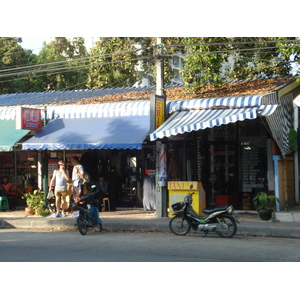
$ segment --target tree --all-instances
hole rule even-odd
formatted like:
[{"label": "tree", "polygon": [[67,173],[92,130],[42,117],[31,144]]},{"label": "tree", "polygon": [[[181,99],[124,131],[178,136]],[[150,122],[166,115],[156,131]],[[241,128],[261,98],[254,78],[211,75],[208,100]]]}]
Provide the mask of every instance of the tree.
[{"label": "tree", "polygon": [[[10,38],[6,37],[0,37],[0,93],[17,93],[22,91],[26,92],[30,91],[31,87],[29,83],[29,77],[19,76],[18,73],[13,70],[15,68],[33,64],[35,61],[35,56],[31,50],[26,50],[22,48],[19,44],[23,39],[15,37]],[[12,74],[9,77],[8,74]]]},{"label": "tree", "polygon": [[78,89],[86,87],[87,67],[88,60],[87,59],[88,54],[84,44],[84,38],[80,37],[76,37],[71,40],[64,37],[56,37],[55,39],[47,44],[45,43],[37,58],[37,62],[41,65],[38,72],[44,75],[36,77],[36,85],[41,90],[45,90]]},{"label": "tree", "polygon": [[87,83],[88,88],[97,88],[119,86],[131,86],[136,82],[140,80],[139,73],[136,68],[138,62],[137,57],[138,57],[134,39],[126,37],[105,37],[99,39],[91,50],[91,57]]},{"label": "tree", "polygon": [[188,38],[181,40],[185,45],[185,50],[184,69],[181,74],[185,84],[190,90],[194,91],[208,84],[217,85],[225,81],[235,79],[244,79],[261,77],[275,75],[289,75],[291,68],[290,59],[293,54],[297,59],[297,50],[296,38],[280,37],[282,38],[272,37],[267,37],[225,38],[201,38]]}]

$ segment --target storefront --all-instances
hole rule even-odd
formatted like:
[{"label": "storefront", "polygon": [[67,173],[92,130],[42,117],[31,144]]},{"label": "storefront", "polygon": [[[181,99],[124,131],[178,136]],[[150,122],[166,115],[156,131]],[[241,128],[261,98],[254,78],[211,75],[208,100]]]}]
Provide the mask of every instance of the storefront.
[{"label": "storefront", "polygon": [[[147,158],[147,144],[145,141],[146,137],[149,133],[150,122],[149,111],[147,107],[143,113],[144,106],[149,106],[149,103],[142,103],[142,105],[135,104],[137,109],[122,110],[116,111],[115,104],[107,105],[103,116],[103,105],[97,106],[98,110],[91,111],[92,115],[82,115],[82,111],[88,112],[89,105],[81,106],[58,106],[55,111],[55,115],[64,117],[50,120],[46,126],[32,138],[22,144],[22,150],[34,150],[41,154],[41,162],[43,162],[42,156],[47,155],[48,167],[48,186],[53,171],[57,166],[58,158],[63,158],[66,162],[71,175],[72,168],[70,161],[70,157],[77,156],[92,180],[98,180],[98,175],[102,174],[107,182],[109,187],[110,203],[112,210],[117,206],[142,206],[142,187],[143,179]],[[49,108],[49,114],[53,115],[53,108]],[[125,103],[126,107],[129,103]]]},{"label": "storefront", "polygon": [[254,194],[259,191],[275,192],[275,183],[272,157],[275,143],[272,132],[281,126],[281,132],[277,131],[279,140],[284,144],[284,133],[283,124],[286,118],[280,118],[280,113],[275,116],[274,112],[281,109],[276,102],[272,104],[273,95],[266,95],[175,101],[166,107],[170,115],[166,122],[150,135],[150,140],[154,141],[158,139],[167,144],[168,154],[168,181],[194,181],[201,182],[206,194],[206,206],[233,204],[236,209],[253,209],[251,200]]}]

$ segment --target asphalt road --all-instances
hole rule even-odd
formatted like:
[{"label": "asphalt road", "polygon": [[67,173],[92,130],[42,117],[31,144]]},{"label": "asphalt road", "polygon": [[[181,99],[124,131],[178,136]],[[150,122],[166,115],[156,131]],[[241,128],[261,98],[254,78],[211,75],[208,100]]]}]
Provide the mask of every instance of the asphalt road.
[{"label": "asphalt road", "polygon": [[42,231],[7,229],[0,229],[0,236],[1,262],[296,262],[300,261],[300,239],[236,236],[230,239],[222,238],[218,236],[211,235],[204,238],[202,234],[192,234],[185,236],[179,236],[169,233],[116,232],[90,232],[85,236],[80,235],[78,231]]}]

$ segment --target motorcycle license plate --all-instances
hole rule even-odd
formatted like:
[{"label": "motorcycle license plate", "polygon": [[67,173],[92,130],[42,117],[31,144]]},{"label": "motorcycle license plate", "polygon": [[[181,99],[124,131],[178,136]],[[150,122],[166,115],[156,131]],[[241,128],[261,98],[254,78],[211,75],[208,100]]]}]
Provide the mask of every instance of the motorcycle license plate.
[{"label": "motorcycle license plate", "polygon": [[73,218],[78,218],[79,216],[79,211],[73,211]]}]

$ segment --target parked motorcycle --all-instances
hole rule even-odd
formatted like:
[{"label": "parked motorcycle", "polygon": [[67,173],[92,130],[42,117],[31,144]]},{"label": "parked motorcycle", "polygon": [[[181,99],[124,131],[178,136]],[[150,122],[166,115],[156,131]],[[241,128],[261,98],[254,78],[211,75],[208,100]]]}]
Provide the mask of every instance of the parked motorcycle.
[{"label": "parked motorcycle", "polygon": [[204,217],[199,216],[196,211],[192,207],[192,197],[193,193],[189,193],[184,199],[184,201],[178,202],[172,205],[173,213],[175,215],[169,222],[169,227],[172,232],[177,235],[184,235],[188,233],[192,229],[196,231],[202,231],[205,233],[205,237],[209,232],[214,232],[223,237],[229,238],[233,237],[236,233],[237,229],[237,221],[232,214],[234,210],[233,205],[224,206],[220,206],[213,208],[209,208],[201,210],[205,213]]},{"label": "parked motorcycle", "polygon": [[93,227],[95,230],[100,232],[102,229],[102,222],[99,216],[99,212],[97,204],[94,198],[97,193],[99,193],[99,190],[96,190],[96,186],[92,184],[90,193],[82,197],[71,205],[73,212],[73,217],[76,221],[79,232],[83,235],[87,234],[88,227]]}]

